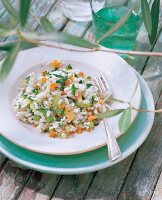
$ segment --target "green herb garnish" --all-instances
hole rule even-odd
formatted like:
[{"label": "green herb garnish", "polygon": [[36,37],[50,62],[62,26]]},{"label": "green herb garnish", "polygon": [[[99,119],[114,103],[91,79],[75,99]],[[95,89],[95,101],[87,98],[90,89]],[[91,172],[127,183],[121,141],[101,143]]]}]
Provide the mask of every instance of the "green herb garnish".
[{"label": "green herb garnish", "polygon": [[60,112],[63,116],[65,112],[65,110],[62,110]]},{"label": "green herb garnish", "polygon": [[56,80],[56,83],[64,84],[64,80],[62,79],[58,79],[60,80]]},{"label": "green herb garnish", "polygon": [[32,91],[36,96],[38,94],[40,90],[38,89],[33,89]]},{"label": "green herb garnish", "polygon": [[59,127],[62,127],[64,125],[62,124],[64,123],[60,122],[58,123]]},{"label": "green herb garnish", "polygon": [[95,96],[92,96],[91,101],[92,104],[94,104]]},{"label": "green herb garnish", "polygon": [[64,76],[56,74],[52,74],[55,76],[59,78],[64,79]]},{"label": "green herb garnish", "polygon": [[80,79],[79,84],[82,84],[84,82],[81,80]]},{"label": "green herb garnish", "polygon": [[71,64],[70,64],[66,66],[66,69],[72,69],[72,68]]},{"label": "green herb garnish", "polygon": [[74,84],[74,82],[71,87],[71,91],[73,95],[75,95],[76,89],[77,89]]},{"label": "green herb garnish", "polygon": [[88,84],[87,82],[86,87],[87,89],[93,85],[89,83]]}]

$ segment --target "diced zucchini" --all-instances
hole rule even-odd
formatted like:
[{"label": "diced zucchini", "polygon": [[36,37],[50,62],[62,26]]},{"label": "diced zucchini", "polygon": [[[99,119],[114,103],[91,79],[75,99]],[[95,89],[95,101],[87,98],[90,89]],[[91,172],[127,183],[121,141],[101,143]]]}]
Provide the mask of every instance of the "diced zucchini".
[{"label": "diced zucchini", "polygon": [[90,103],[82,103],[84,102],[80,103],[76,102],[76,105],[81,108],[89,108],[93,105]]},{"label": "diced zucchini", "polygon": [[33,118],[33,120],[38,121],[40,120],[40,116],[38,115],[34,115]]},{"label": "diced zucchini", "polygon": [[54,121],[54,117],[52,116],[48,116],[50,117],[46,117],[46,121],[49,123],[55,122]]},{"label": "diced zucchini", "polygon": [[92,128],[90,129],[94,128],[94,124],[91,120],[89,127],[90,128]]},{"label": "diced zucchini", "polygon": [[53,100],[53,104],[57,109],[59,98],[60,100],[60,96],[58,95],[54,95]]},{"label": "diced zucchini", "polygon": [[47,112],[44,108],[38,109],[39,113],[40,111],[45,117],[47,113]]}]

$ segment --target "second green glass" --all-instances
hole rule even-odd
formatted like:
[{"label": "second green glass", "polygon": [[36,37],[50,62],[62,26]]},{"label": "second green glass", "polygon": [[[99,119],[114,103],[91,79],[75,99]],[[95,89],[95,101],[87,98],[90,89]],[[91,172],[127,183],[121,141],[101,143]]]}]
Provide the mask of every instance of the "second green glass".
[{"label": "second green glass", "polygon": [[[127,14],[130,9],[128,6],[124,5],[117,5],[119,4],[117,0],[109,1],[111,0],[91,0],[91,5],[93,21],[93,30],[96,40],[100,39],[105,33],[109,30],[122,18]],[[133,9],[127,21],[116,31],[101,41],[100,42],[101,45],[105,47],[119,49],[127,50],[131,50],[133,49],[136,38],[142,23],[142,20],[140,16]]]}]

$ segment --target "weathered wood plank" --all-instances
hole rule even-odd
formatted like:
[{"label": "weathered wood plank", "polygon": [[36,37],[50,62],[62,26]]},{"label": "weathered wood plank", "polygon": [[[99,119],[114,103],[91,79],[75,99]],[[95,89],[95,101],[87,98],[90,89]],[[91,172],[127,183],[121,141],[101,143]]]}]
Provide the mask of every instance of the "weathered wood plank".
[{"label": "weathered wood plank", "polygon": [[2,170],[0,174],[0,196],[2,200],[11,200],[16,199],[17,196],[21,191],[25,184],[27,180],[30,175],[31,170],[25,170],[15,167],[11,166],[9,162],[8,162]]},{"label": "weathered wood plank", "polygon": [[[63,29],[63,28],[66,24],[68,21],[68,20],[63,14],[61,11],[61,9],[59,5],[59,1],[57,1],[54,5],[50,11],[47,15],[48,16],[46,16],[49,21],[51,22],[55,29],[59,31]],[[46,31],[42,30],[43,29],[39,26],[37,30],[40,34],[41,33]]]},{"label": "weathered wood plank", "polygon": [[78,200],[79,199],[83,199],[89,186],[94,175],[94,173],[89,173],[87,174],[81,175],[67,176],[63,176],[62,181],[61,179],[60,183],[53,196],[51,199],[51,200],[68,199]]},{"label": "weathered wood plank", "polygon": [[57,175],[54,175],[37,172],[35,171],[32,175],[28,181],[26,185],[22,191],[20,196],[19,196],[18,200],[37,200],[35,199],[42,200],[46,200],[50,199],[51,195],[52,195],[55,188],[56,187],[61,176]]},{"label": "weathered wood plank", "polygon": [[[155,57],[151,57],[148,61],[144,71],[143,74],[144,79],[146,80],[152,92],[154,97],[155,97],[155,101],[156,101],[162,89],[162,58]],[[156,44],[154,48],[154,51],[162,51],[162,44],[161,46],[162,40],[162,32],[161,32]]]},{"label": "weathered wood plank", "polygon": [[[5,12],[5,9],[2,2],[0,0],[0,19]],[[8,1],[12,4],[15,0],[10,0]]]},{"label": "weathered wood plank", "polygon": [[158,181],[153,195],[151,199],[152,200],[160,200],[162,197],[162,171]]},{"label": "weathered wood plank", "polygon": [[92,23],[88,22],[75,22],[70,20],[66,25],[63,31],[68,33],[79,37],[83,36],[87,29],[90,25]]},{"label": "weathered wood plank", "polygon": [[135,155],[132,155],[120,163],[112,167],[98,172],[94,179],[92,184],[85,198],[86,199],[99,199],[106,200],[104,199],[112,200],[110,199],[114,200],[116,199],[119,193],[125,178],[129,170],[131,163],[130,161],[132,161],[134,156]]},{"label": "weathered wood plank", "polygon": [[[133,163],[131,169],[125,182],[122,190],[118,199],[121,200],[135,200],[133,199],[139,200],[143,199],[145,200],[149,200],[151,197],[158,178],[160,173],[162,169],[162,136],[161,138],[162,130],[162,116],[156,115],[154,125],[151,132],[150,133],[149,137],[147,139],[138,151],[138,154],[137,154]],[[158,101],[157,108],[159,108],[162,104],[162,94],[161,97]]]},{"label": "weathered wood plank", "polygon": [[7,160],[0,152],[0,173],[2,169],[4,165],[4,164]]},{"label": "weathered wood plank", "polygon": [[[38,19],[43,16],[46,15],[53,5],[55,4],[56,0],[40,0],[42,1],[38,0],[35,0],[34,4],[31,6],[31,10],[32,12]],[[30,14],[28,21],[30,25],[31,25],[33,29],[36,29],[38,25],[37,20],[36,22]]]},{"label": "weathered wood plank", "polygon": [[[7,11],[5,11],[1,17],[0,21],[1,19],[1,23],[2,22],[11,26],[14,27],[16,26],[16,20],[15,20],[9,15]],[[13,6],[17,9],[19,6],[19,1],[16,1],[16,0],[12,2],[12,6]]]},{"label": "weathered wood plank", "polygon": [[59,0],[52,9],[47,17],[53,25],[56,30],[62,30],[65,25],[68,21],[68,20],[63,14],[61,11],[61,9],[59,5]]}]

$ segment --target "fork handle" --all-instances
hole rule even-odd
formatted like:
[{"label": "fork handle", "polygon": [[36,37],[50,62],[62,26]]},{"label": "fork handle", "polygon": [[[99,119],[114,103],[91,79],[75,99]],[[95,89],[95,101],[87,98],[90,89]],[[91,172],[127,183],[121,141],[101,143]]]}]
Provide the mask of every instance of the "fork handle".
[{"label": "fork handle", "polygon": [[120,148],[114,135],[112,132],[111,130],[110,132],[110,128],[109,124],[108,119],[104,119],[103,121],[104,121],[106,136],[108,147],[108,154],[110,161],[114,161],[115,160],[121,156],[121,153]]}]

